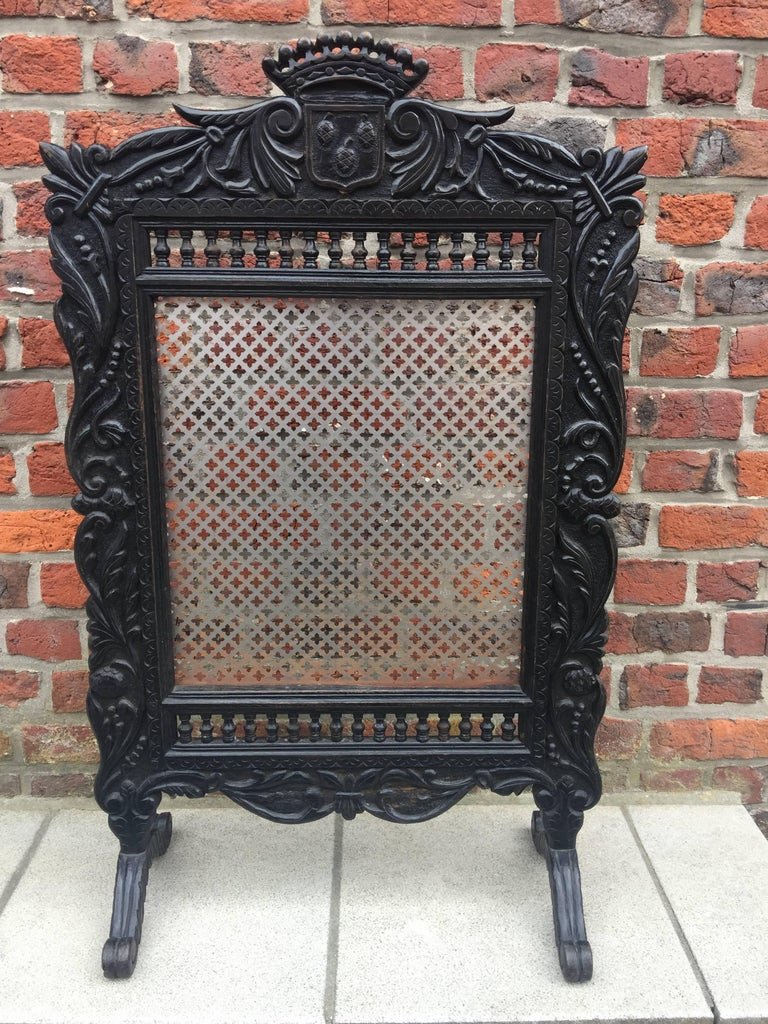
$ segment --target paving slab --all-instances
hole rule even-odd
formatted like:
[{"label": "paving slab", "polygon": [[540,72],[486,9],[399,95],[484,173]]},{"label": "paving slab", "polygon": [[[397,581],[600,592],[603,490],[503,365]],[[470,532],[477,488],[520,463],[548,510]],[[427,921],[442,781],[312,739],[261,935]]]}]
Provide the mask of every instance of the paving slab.
[{"label": "paving slab", "polygon": [[48,815],[43,811],[21,814],[12,810],[0,810],[0,902],[2,902],[6,888],[29,850],[42,824]]},{"label": "paving slab", "polygon": [[[335,1018],[341,1024],[449,1024],[453,1022],[642,1022],[712,1023],[713,1015],[620,807],[590,810],[579,841],[587,924],[595,961],[594,980],[582,985],[570,985],[561,978],[554,944],[547,873],[543,860],[534,852],[529,833],[530,807],[466,805],[423,825],[402,827],[363,817],[344,825]],[[666,808],[667,820],[673,825],[678,808]]]},{"label": "paving slab", "polygon": [[262,1024],[321,1024],[323,1016],[333,851],[333,820],[295,827],[275,825],[239,810],[174,810],[174,836],[167,854],[152,865],[139,959],[132,980],[105,980],[100,969],[101,947],[108,931],[117,844],[101,813],[64,810],[55,817],[0,918],[0,1020],[5,1024],[226,1024],[237,1021]]},{"label": "paving slab", "polygon": [[744,807],[676,807],[672,816],[669,808],[630,807],[629,814],[713,997],[722,1024],[764,1024],[768,1019],[768,844]]}]

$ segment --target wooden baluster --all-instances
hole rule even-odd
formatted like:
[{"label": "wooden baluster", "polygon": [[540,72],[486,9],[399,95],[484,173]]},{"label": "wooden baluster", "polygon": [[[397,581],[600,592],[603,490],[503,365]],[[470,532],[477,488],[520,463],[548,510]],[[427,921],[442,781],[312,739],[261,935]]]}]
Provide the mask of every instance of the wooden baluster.
[{"label": "wooden baluster", "polygon": [[515,739],[515,722],[514,715],[510,713],[505,713],[504,716],[501,731],[501,737],[503,741],[509,742]]},{"label": "wooden baluster", "polygon": [[492,714],[488,712],[483,712],[483,719],[481,727],[481,739],[486,742],[490,742],[493,738],[494,726],[492,716]]},{"label": "wooden baluster", "polygon": [[490,251],[487,246],[487,241],[488,233],[484,231],[479,231],[475,233],[476,246],[472,253],[476,271],[484,271],[488,269],[488,260],[490,256]]},{"label": "wooden baluster", "polygon": [[441,253],[438,244],[439,234],[435,232],[429,232],[427,236],[428,246],[425,254],[427,271],[435,271],[439,270],[439,261]]},{"label": "wooden baluster", "polygon": [[182,267],[190,267],[194,266],[194,262],[195,250],[192,244],[193,230],[190,228],[181,228],[180,233],[181,238],[180,249],[181,263]]},{"label": "wooden baluster", "polygon": [[319,251],[316,244],[317,231],[304,231],[303,265],[304,269],[316,269],[318,265],[318,259]]},{"label": "wooden baluster", "polygon": [[391,252],[389,243],[390,235],[388,231],[378,232],[378,248],[377,253],[378,269],[387,271],[391,269]]},{"label": "wooden baluster", "polygon": [[230,260],[230,266],[233,268],[244,268],[244,261],[245,251],[242,244],[242,229],[237,228],[230,231],[230,248],[229,252]]},{"label": "wooden baluster", "polygon": [[267,231],[263,228],[257,228],[255,234],[255,243],[254,248],[255,264],[257,269],[263,269],[268,268],[270,252],[270,248],[267,242]]},{"label": "wooden baluster", "polygon": [[537,250],[536,241],[538,237],[538,232],[534,231],[523,231],[524,244],[522,255],[523,259],[522,270],[536,269],[537,265]]},{"label": "wooden baluster", "polygon": [[342,713],[335,711],[331,713],[331,727],[330,731],[331,735],[331,740],[334,742],[340,742],[343,736]]},{"label": "wooden baluster", "polygon": [[405,271],[411,271],[415,270],[415,265],[416,253],[413,246],[414,232],[402,231],[401,269]]},{"label": "wooden baluster", "polygon": [[441,741],[447,741],[450,736],[450,719],[448,713],[444,711],[439,712],[438,729],[438,739]]},{"label": "wooden baluster", "polygon": [[208,714],[201,715],[201,725],[200,734],[202,743],[210,743],[213,739],[212,715]]},{"label": "wooden baluster", "polygon": [[246,713],[245,716],[244,737],[244,741],[248,743],[256,742],[256,719],[254,713]]},{"label": "wooden baluster", "polygon": [[287,728],[288,740],[291,743],[299,742],[300,737],[299,714],[297,711],[289,711],[288,716],[288,724]]},{"label": "wooden baluster", "polygon": [[184,744],[189,744],[192,739],[192,735],[191,714],[184,714],[178,716],[177,734],[179,743]]},{"label": "wooden baluster", "polygon": [[377,711],[374,715],[373,738],[375,742],[384,742],[386,735],[386,716],[381,712]]},{"label": "wooden baluster", "polygon": [[365,245],[366,235],[366,231],[353,231],[352,235],[355,244],[352,251],[353,263],[353,269],[360,270],[365,270],[367,267],[367,261],[368,251]]},{"label": "wooden baluster", "polygon": [[404,742],[407,737],[407,722],[405,712],[399,711],[396,714],[395,729],[395,740],[398,742]]},{"label": "wooden baluster", "polygon": [[275,712],[267,712],[266,736],[267,742],[273,743],[277,742],[278,736],[277,716]]},{"label": "wooden baluster", "polygon": [[468,742],[471,740],[472,728],[471,715],[467,712],[462,712],[459,727],[459,735],[461,741]]},{"label": "wooden baluster", "polygon": [[364,734],[363,717],[362,712],[353,712],[352,738],[354,742],[362,742]]},{"label": "wooden baluster", "polygon": [[155,256],[155,265],[158,267],[169,267],[170,248],[167,239],[167,229],[163,227],[159,227],[154,230],[155,238],[154,254]]},{"label": "wooden baluster", "polygon": [[464,271],[464,250],[463,246],[464,234],[460,231],[455,231],[451,233],[452,247],[450,251],[451,270],[456,271]]},{"label": "wooden baluster", "polygon": [[223,717],[222,730],[222,739],[224,743],[233,743],[235,740],[235,726],[234,717],[231,715],[226,715]]},{"label": "wooden baluster", "polygon": [[341,230],[333,229],[329,233],[330,241],[328,249],[329,265],[329,269],[338,269],[342,267],[342,263],[343,249],[341,245],[341,238],[342,234]]},{"label": "wooden baluster", "polygon": [[279,233],[280,237],[280,244],[278,252],[280,259],[280,269],[289,269],[293,268],[294,253],[291,242],[292,238],[292,233],[290,230],[280,229]]},{"label": "wooden baluster", "polygon": [[511,232],[501,232],[501,244],[499,252],[499,270],[504,271],[508,271],[512,269],[512,264],[513,250],[511,244]]},{"label": "wooden baluster", "polygon": [[320,718],[320,713],[316,711],[310,712],[310,742],[315,742],[319,741],[321,733]]},{"label": "wooden baluster", "polygon": [[218,230],[214,228],[205,228],[206,244],[204,250],[204,254],[206,258],[206,267],[220,267],[221,251],[217,243],[218,237]]},{"label": "wooden baluster", "polygon": [[429,733],[428,714],[425,712],[418,712],[417,737],[417,741],[421,743],[426,743],[429,738]]}]

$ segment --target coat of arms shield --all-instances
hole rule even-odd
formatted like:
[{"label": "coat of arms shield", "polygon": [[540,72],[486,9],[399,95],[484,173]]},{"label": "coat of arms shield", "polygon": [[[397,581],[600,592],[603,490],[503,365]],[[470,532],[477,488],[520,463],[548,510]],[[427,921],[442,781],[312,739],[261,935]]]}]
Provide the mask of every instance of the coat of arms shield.
[{"label": "coat of arms shield", "polygon": [[308,175],[318,185],[337,189],[341,192],[348,193],[378,181],[383,172],[384,138],[384,112],[382,104],[346,104],[342,110],[335,106],[331,110],[325,105],[307,104],[306,130],[308,134]]}]

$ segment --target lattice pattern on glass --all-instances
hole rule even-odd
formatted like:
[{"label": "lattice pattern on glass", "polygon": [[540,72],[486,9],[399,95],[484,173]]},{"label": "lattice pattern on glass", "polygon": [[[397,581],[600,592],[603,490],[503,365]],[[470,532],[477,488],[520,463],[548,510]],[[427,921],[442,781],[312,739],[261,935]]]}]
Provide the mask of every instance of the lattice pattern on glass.
[{"label": "lattice pattern on glass", "polygon": [[521,641],[523,557],[533,351],[534,300],[460,299],[178,298],[157,301],[156,328],[177,685],[505,686],[517,682]]}]

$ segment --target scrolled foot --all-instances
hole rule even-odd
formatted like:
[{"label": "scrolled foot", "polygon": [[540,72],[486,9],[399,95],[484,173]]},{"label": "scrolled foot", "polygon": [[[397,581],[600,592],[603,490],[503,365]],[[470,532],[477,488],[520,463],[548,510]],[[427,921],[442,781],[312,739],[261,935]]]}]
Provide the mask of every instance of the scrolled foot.
[{"label": "scrolled foot", "polygon": [[102,953],[102,967],[105,976],[112,979],[128,978],[132,975],[136,964],[138,951],[138,943],[136,939],[130,938],[110,938],[105,942]]},{"label": "scrolled foot", "polygon": [[582,900],[580,873],[576,849],[550,849],[546,855],[550,881],[555,937],[563,976],[570,982],[584,982],[592,978],[592,953],[586,934]]},{"label": "scrolled foot", "polygon": [[545,856],[547,852],[547,842],[546,833],[544,828],[542,816],[540,811],[536,810],[532,813],[531,824],[531,833],[534,846],[536,850],[541,856]]},{"label": "scrolled foot", "polygon": [[562,972],[565,979],[570,982],[582,982],[590,980],[593,972],[592,951],[588,941],[584,940],[576,942],[561,942],[558,947],[559,959]]}]

